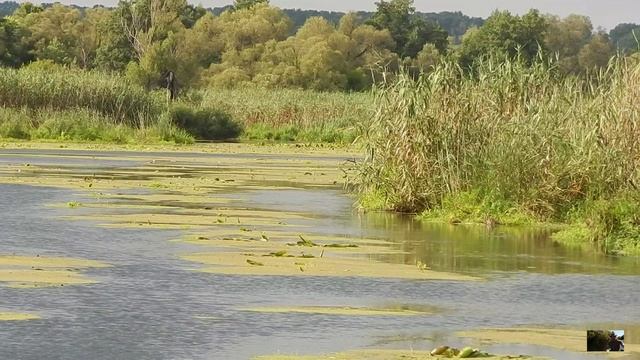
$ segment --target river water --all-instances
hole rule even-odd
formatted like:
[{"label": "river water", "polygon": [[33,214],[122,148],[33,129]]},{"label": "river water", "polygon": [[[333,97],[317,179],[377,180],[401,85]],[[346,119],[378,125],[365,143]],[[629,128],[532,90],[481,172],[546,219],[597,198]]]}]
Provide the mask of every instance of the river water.
[{"label": "river water", "polygon": [[[257,355],[326,353],[362,347],[427,349],[447,341],[465,341],[451,335],[457,330],[528,325],[587,327],[594,323],[640,324],[640,264],[637,258],[609,257],[582,249],[571,249],[554,244],[543,230],[466,227],[421,223],[409,217],[385,214],[363,214],[353,211],[352,200],[338,189],[277,188],[258,190],[240,189],[229,196],[237,199],[228,206],[256,209],[274,209],[311,215],[304,225],[317,233],[390,239],[403,254],[371,256],[378,260],[411,264],[419,260],[434,269],[484,276],[488,281],[476,282],[417,281],[359,278],[235,276],[192,272],[193,264],[181,260],[178,254],[199,250],[193,245],[171,242],[182,235],[180,231],[104,228],[90,222],[59,219],[70,211],[45,205],[87,200],[80,191],[20,185],[0,185],[0,254],[67,256],[105,261],[115,266],[85,272],[100,283],[87,286],[31,289],[0,288],[0,308],[41,314],[42,320],[0,323],[0,359],[247,359]],[[435,315],[410,317],[360,317],[296,314],[268,314],[248,312],[237,309],[258,306],[380,306],[397,304],[430,305],[443,310]],[[77,152],[58,157],[56,152],[0,150],[0,165],[26,163],[48,166],[77,166],[92,172],[135,165],[135,160],[112,160],[114,153]],[[562,359],[598,358],[538,346],[500,346],[486,348],[493,351],[546,355]],[[111,160],[100,160],[102,154]]]}]

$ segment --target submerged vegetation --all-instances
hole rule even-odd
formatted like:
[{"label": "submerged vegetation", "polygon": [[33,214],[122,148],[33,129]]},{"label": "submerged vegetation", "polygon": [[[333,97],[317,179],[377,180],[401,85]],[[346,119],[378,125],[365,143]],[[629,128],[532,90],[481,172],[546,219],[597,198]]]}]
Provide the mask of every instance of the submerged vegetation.
[{"label": "submerged vegetation", "polygon": [[640,253],[640,142],[640,64],[629,59],[621,58],[613,59],[607,68],[584,77],[561,77],[552,62],[538,61],[531,65],[507,58],[490,58],[477,63],[474,72],[468,73],[453,62],[442,62],[429,74],[421,75],[417,80],[405,74],[383,88],[377,97],[378,110],[365,136],[368,156],[360,168],[358,182],[363,204],[374,207],[410,212],[421,212],[425,218],[444,218],[454,223],[464,221],[494,223],[557,222],[571,224],[570,228],[555,235],[557,239],[593,242],[607,252]]}]

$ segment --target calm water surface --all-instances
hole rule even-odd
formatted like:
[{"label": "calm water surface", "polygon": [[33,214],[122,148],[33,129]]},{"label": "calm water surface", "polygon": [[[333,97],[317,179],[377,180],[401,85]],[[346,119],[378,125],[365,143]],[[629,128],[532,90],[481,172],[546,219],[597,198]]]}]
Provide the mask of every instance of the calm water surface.
[{"label": "calm water surface", "polygon": [[[0,287],[0,308],[42,314],[42,321],[0,323],[0,359],[247,359],[256,355],[280,353],[314,354],[361,347],[428,348],[441,343],[463,344],[450,334],[456,330],[496,326],[538,325],[588,327],[590,323],[640,324],[640,265],[637,258],[606,257],[592,252],[555,245],[544,231],[475,227],[456,227],[417,222],[407,217],[353,212],[351,199],[337,189],[278,189],[236,192],[228,195],[239,208],[293,211],[310,216],[293,224],[304,226],[307,232],[388,239],[404,254],[376,256],[377,260],[413,264],[419,260],[436,270],[456,271],[487,277],[487,282],[471,283],[344,278],[261,277],[216,275],[188,271],[194,265],[180,260],[178,254],[203,249],[169,241],[181,237],[180,231],[115,229],[100,228],[88,222],[60,220],[72,210],[52,208],[44,205],[73,201],[90,201],[76,191],[14,185],[0,185],[0,254],[71,256],[107,261],[115,267],[86,272],[101,282],[95,285],[25,290]],[[404,317],[353,317],[297,314],[261,314],[236,310],[243,307],[296,305],[380,306],[398,304],[436,305],[444,311],[434,316]],[[117,173],[122,167],[136,167],[136,161],[100,160],[114,154],[77,152],[60,154],[34,151],[21,152],[0,150],[0,165],[28,163]],[[598,359],[535,346],[495,346],[486,350],[545,355],[563,359]],[[142,190],[122,191],[130,195]]]}]

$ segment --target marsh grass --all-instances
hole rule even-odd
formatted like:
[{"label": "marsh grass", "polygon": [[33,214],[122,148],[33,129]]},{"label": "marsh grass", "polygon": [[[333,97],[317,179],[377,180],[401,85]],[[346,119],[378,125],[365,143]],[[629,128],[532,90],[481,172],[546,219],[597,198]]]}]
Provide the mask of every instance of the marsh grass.
[{"label": "marsh grass", "polygon": [[371,92],[351,93],[335,92],[331,93],[306,90],[284,89],[273,90],[249,87],[235,89],[214,89],[192,93],[187,96],[207,107],[222,110],[230,114],[232,118],[243,124],[245,129],[243,138],[250,140],[289,141],[325,143],[352,143],[358,135],[358,124],[369,121],[374,112],[373,102],[374,98]]},{"label": "marsh grass", "polygon": [[86,109],[110,118],[119,123],[142,128],[148,125],[152,125],[160,116],[163,111],[162,98],[160,94],[151,93],[139,86],[129,83],[124,77],[112,74],[69,69],[52,70],[48,71],[36,67],[32,68],[26,67],[18,70],[5,68],[0,68],[0,106],[12,108],[28,108],[34,110],[41,110],[62,111],[76,109]]},{"label": "marsh grass", "polygon": [[589,239],[608,251],[637,248],[640,238],[638,206],[620,205],[637,203],[640,183],[640,65],[616,57],[606,69],[583,78],[558,76],[553,63],[538,62],[531,66],[506,59],[488,59],[479,63],[473,73],[466,72],[453,62],[443,61],[430,73],[415,79],[407,75],[400,75],[397,80],[384,86],[376,95],[377,110],[370,126],[363,134],[368,156],[360,167],[359,176],[354,180],[366,205],[408,212],[421,212],[427,217],[437,217],[460,221],[493,221],[509,223],[536,222],[564,222],[589,229]]},{"label": "marsh grass", "polygon": [[99,142],[125,144],[130,143],[149,143],[166,142],[182,144],[193,143],[194,138],[184,130],[178,128],[168,119],[162,119],[144,128],[139,128],[116,122],[112,119],[101,114],[82,109],[75,109],[59,111],[45,110],[30,110],[25,108],[17,109],[0,107],[0,138],[24,140],[39,140],[93,142]]}]

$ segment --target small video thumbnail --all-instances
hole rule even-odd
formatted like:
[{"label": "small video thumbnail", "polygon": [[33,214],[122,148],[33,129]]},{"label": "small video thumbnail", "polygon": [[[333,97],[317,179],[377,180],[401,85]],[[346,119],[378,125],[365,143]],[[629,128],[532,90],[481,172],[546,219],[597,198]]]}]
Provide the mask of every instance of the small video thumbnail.
[{"label": "small video thumbnail", "polygon": [[587,330],[587,352],[620,352],[624,351],[624,330]]}]

